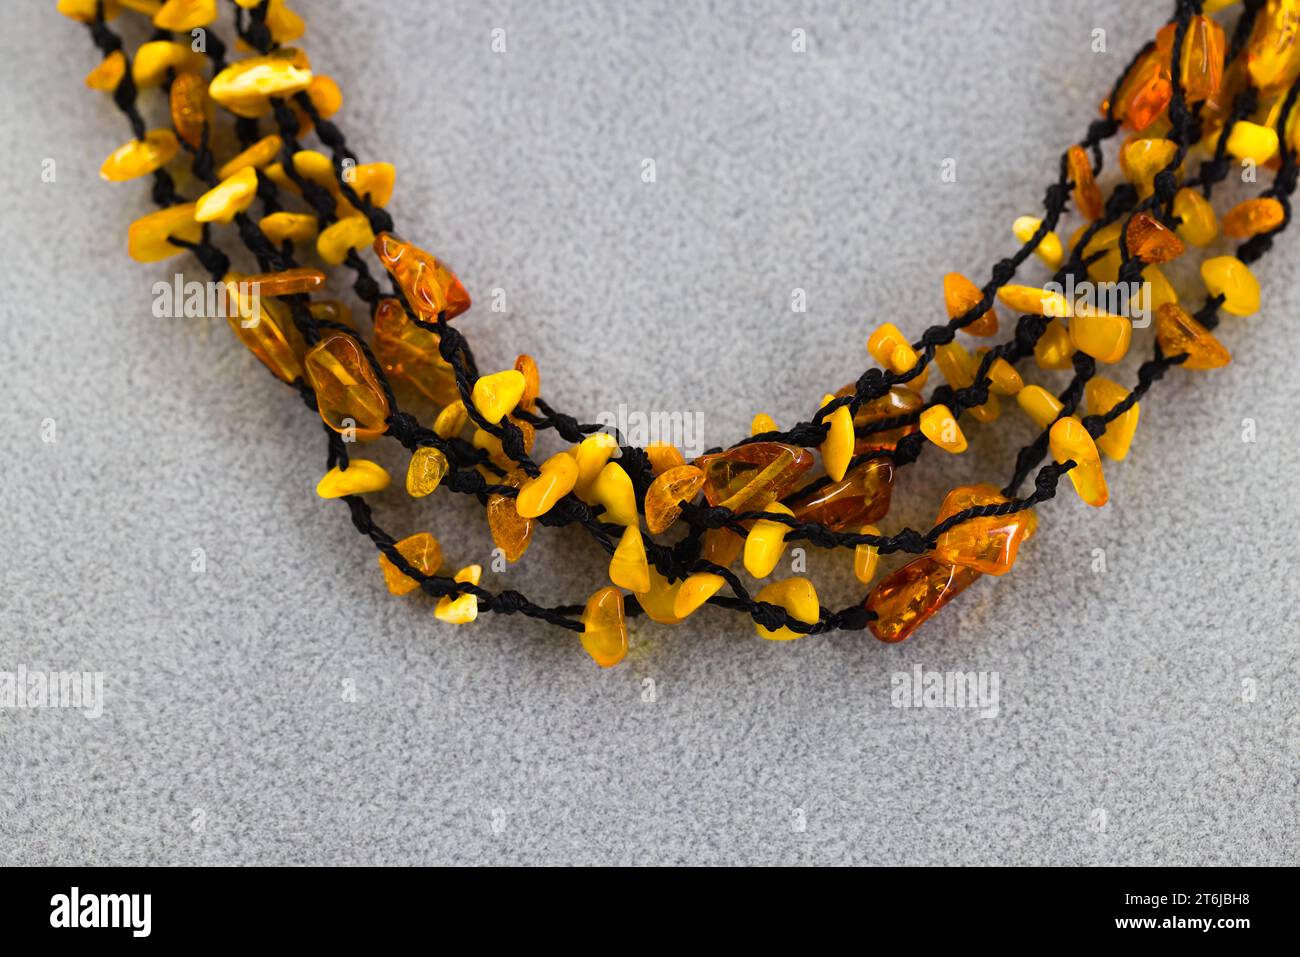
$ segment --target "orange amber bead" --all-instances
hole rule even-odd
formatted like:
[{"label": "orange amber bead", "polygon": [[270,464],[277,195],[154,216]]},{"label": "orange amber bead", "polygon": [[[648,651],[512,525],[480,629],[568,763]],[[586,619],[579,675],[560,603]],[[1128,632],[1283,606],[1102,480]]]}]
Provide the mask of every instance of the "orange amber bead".
[{"label": "orange amber bead", "polygon": [[1129,252],[1139,258],[1145,263],[1163,263],[1182,255],[1186,248],[1183,242],[1174,231],[1165,226],[1148,213],[1142,212],[1135,215],[1130,219],[1126,228],[1126,241]]},{"label": "orange amber bead", "polygon": [[1234,238],[1248,238],[1277,228],[1285,218],[1283,207],[1279,201],[1271,197],[1262,197],[1247,200],[1239,204],[1223,217],[1221,226],[1223,235]]},{"label": "orange amber bead", "polygon": [[[924,404],[923,398],[911,389],[904,386],[894,386],[885,394],[875,399],[862,403],[854,417],[855,430],[862,430],[875,423],[884,420],[918,413]],[[915,422],[892,429],[871,432],[857,437],[855,444],[855,456],[869,451],[885,449],[893,450],[900,439],[917,431],[918,427]],[[837,397],[854,394],[855,384],[848,384],[836,393]]]},{"label": "orange amber bead", "polygon": [[885,458],[872,458],[852,468],[841,481],[822,486],[806,499],[792,505],[795,517],[802,522],[821,524],[834,531],[840,531],[851,526],[874,523],[887,514],[891,503],[894,469],[892,462]]},{"label": "orange amber bead", "polygon": [[460,396],[453,368],[440,354],[438,336],[420,327],[409,319],[399,300],[390,297],[381,299],[376,308],[373,323],[373,346],[375,357],[387,375],[404,382],[438,405],[448,406]]},{"label": "orange amber bead", "polygon": [[309,268],[294,268],[274,273],[257,274],[247,277],[243,280],[251,286],[256,286],[258,292],[264,296],[276,297],[311,292],[323,285],[326,279],[325,274],[321,271]]},{"label": "orange amber bead", "polygon": [[[514,499],[504,494],[494,493],[488,497],[486,508],[488,525],[494,543],[503,553],[508,562],[517,562],[526,551],[531,541],[534,523],[533,519],[520,516],[516,509]],[[528,477],[520,468],[510,472],[501,483],[518,489]]]},{"label": "orange amber bead", "polygon": [[1067,150],[1068,175],[1074,184],[1072,195],[1080,215],[1089,220],[1095,220],[1102,215],[1104,208],[1103,198],[1094,176],[1091,162],[1086,150],[1076,143]]},{"label": "orange amber bead", "polygon": [[227,294],[234,307],[228,315],[228,321],[237,338],[276,376],[286,382],[292,382],[303,375],[302,357],[307,349],[286,305],[269,299],[254,299],[244,277],[232,273],[226,276]]},{"label": "orange amber bead", "polygon": [[172,120],[177,135],[192,148],[199,149],[204,128],[211,122],[212,105],[207,93],[207,83],[198,74],[182,73],[174,79],[169,94],[169,103]]},{"label": "orange amber bead", "polygon": [[341,434],[353,428],[357,438],[374,438],[386,432],[389,413],[389,403],[359,343],[350,335],[335,332],[325,337],[306,354],[304,365],[307,380],[315,392],[319,413],[328,427]]},{"label": "orange amber bead", "polygon": [[701,559],[723,567],[730,567],[735,561],[743,546],[743,538],[728,528],[714,528],[706,530],[701,540]]},{"label": "orange amber bead", "polygon": [[[966,566],[986,574],[1001,575],[1010,570],[1015,561],[1020,544],[1028,537],[1036,520],[1031,509],[1001,516],[992,516],[969,519],[953,527],[939,536],[933,554],[935,559],[941,562]],[[946,496],[935,524],[974,506],[1003,504],[1009,500],[993,485],[981,484],[957,487]]]},{"label": "orange amber bead", "polygon": [[[950,320],[963,315],[983,301],[983,291],[960,273],[951,272],[945,275],[943,282],[946,311]],[[968,324],[962,327],[962,331],[974,336],[985,337],[995,335],[998,329],[997,313],[990,307]]]},{"label": "orange amber bead", "polygon": [[540,376],[536,361],[529,355],[523,354],[517,357],[514,368],[524,376],[525,384],[524,391],[517,405],[518,408],[528,411],[533,411],[540,391]]},{"label": "orange amber bead", "polygon": [[[1184,36],[1181,51],[1180,77],[1188,104],[1200,102],[1212,96],[1219,90],[1223,76],[1226,43],[1224,30],[1217,22],[1205,15],[1195,15],[1190,21]],[[1156,34],[1156,49],[1168,70],[1171,66],[1176,24],[1170,22]]]},{"label": "orange amber bead", "polygon": [[877,584],[864,603],[866,608],[877,616],[868,626],[878,640],[890,643],[900,642],[911,636],[916,629],[979,577],[981,573],[970,567],[949,564],[925,555],[903,566]]},{"label": "orange amber bead", "polygon": [[644,500],[644,509],[647,527],[651,534],[661,534],[673,525],[681,514],[683,502],[691,501],[699,492],[705,481],[705,473],[694,465],[681,465],[669,469],[658,476],[647,489]]},{"label": "orange amber bead", "polygon": [[626,655],[628,643],[624,612],[624,601],[622,593],[618,588],[610,586],[600,589],[591,596],[586,605],[582,616],[583,630],[581,640],[584,648],[596,663],[604,669],[619,663]]},{"label": "orange amber bead", "polygon": [[[424,532],[410,536],[396,543],[396,549],[415,570],[427,576],[435,576],[442,563],[442,555],[440,545],[431,533]],[[379,554],[378,562],[388,589],[394,595],[405,595],[420,588],[419,582],[403,573],[385,555]]]},{"label": "orange amber bead", "polygon": [[1165,111],[1172,97],[1171,77],[1157,50],[1152,49],[1136,63],[1120,86],[1114,105],[1113,114],[1125,127],[1140,132],[1153,124]]},{"label": "orange amber bead", "polygon": [[701,456],[694,462],[705,474],[703,491],[710,505],[725,507],[737,512],[762,510],[768,503],[783,497],[792,489],[797,479],[813,465],[813,456],[805,448],[770,442],[754,442],[722,452]]},{"label": "orange amber bead", "polygon": [[1226,366],[1231,360],[1230,353],[1209,330],[1176,304],[1165,304],[1157,309],[1155,320],[1157,341],[1165,356],[1174,356],[1186,353],[1188,357],[1182,365],[1185,369],[1206,370]]},{"label": "orange amber bead", "polygon": [[458,278],[435,257],[385,231],[374,239],[374,249],[380,260],[401,288],[413,310],[425,321],[435,321],[441,312],[450,320],[469,309],[472,301]]}]

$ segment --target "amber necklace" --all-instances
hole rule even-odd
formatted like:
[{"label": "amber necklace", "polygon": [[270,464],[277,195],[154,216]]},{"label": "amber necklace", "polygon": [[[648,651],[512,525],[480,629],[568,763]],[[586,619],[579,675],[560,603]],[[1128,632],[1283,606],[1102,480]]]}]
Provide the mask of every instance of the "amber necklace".
[{"label": "amber necklace", "polygon": [[[1288,224],[1297,180],[1300,0],[1245,0],[1230,38],[1210,14],[1231,3],[1178,0],[1174,17],[1128,64],[1081,141],[1066,149],[1039,218],[1022,216],[1012,226],[1020,248],[994,265],[983,287],[950,272],[941,283],[948,319],[911,342],[890,322],[871,332],[866,347],[879,366],[822,399],[812,418],[783,431],[766,415],[755,416],[751,437],[688,462],[673,444],[630,445],[617,430],[581,422],[542,399],[536,361],[522,354],[511,369],[481,374],[466,337],[450,321],[470,309],[470,296],[446,263],[398,237],[388,210],[396,177],[390,163],[360,164],[334,121],[342,93],[295,47],[306,26],[281,0],[233,0],[237,33],[249,55],[230,63],[216,31],[217,0],[58,0],[59,11],[86,23],[104,58],[85,82],[109,93],[132,127],[133,139],[110,155],[100,172],[111,181],[150,177],[158,210],[131,224],[127,247],[137,261],[155,261],[189,251],[227,294],[225,314],[236,337],[279,379],[295,388],[328,428],[327,471],[316,492],[345,503],[356,528],[375,543],[383,576],[394,595],[421,590],[435,598],[437,619],[463,625],[483,610],[538,618],[579,634],[583,648],[603,667],[627,653],[627,616],[677,623],[707,605],[747,613],[762,638],[785,640],[837,630],[869,630],[882,641],[900,642],[974,581],[1008,573],[1037,522],[1033,507],[1052,498],[1065,475],[1086,504],[1100,507],[1109,499],[1101,458],[1124,458],[1138,425],[1139,401],[1170,368],[1212,369],[1231,360],[1214,333],[1222,311],[1241,317],[1259,308],[1259,288],[1249,268]],[[384,467],[350,453],[352,443],[393,437],[411,453],[404,489],[417,498],[441,489],[478,498],[500,554],[518,562],[540,526],[579,525],[609,557],[609,580],[580,605],[541,606],[515,591],[484,588],[480,563],[444,572],[442,546],[428,531],[396,539],[375,524],[371,501],[391,483]],[[969,445],[960,417],[991,424],[1010,395],[1041,431],[1018,455],[1007,485],[971,484],[948,492],[929,531],[880,532],[900,470],[929,448],[960,455]],[[824,609],[812,581],[797,575],[767,582],[752,596],[733,564],[759,582],[772,576],[791,541],[853,552],[853,571],[870,594],[838,611]],[[1159,266],[1220,236],[1242,240],[1233,253],[1203,259],[1204,305],[1190,313]],[[1096,373],[1129,353],[1138,314],[1154,318],[1154,341],[1131,389]],[[1212,190],[1234,170],[1272,170],[1268,188],[1217,218]],[[346,269],[371,321],[367,337],[344,302],[317,298],[329,268]],[[107,21],[123,8],[150,17],[157,32],[129,58]],[[224,223],[253,255],[260,272],[240,276],[212,237]],[[1105,197],[1095,177],[1104,167],[1103,145],[1123,128],[1129,134],[1117,152],[1123,176]],[[970,352],[956,335],[997,336],[996,300],[1018,317],[1008,340]],[[146,129],[138,94],[156,87],[171,114],[171,127]],[[1024,380],[1016,364],[1031,357],[1039,370],[1071,374],[1058,393]],[[201,194],[187,201],[168,169],[183,153]],[[230,116],[238,149],[217,158],[218,106]],[[1053,273],[1041,286],[1011,283],[1033,255]],[[427,425],[399,405],[396,389],[438,408]],[[537,462],[532,447],[549,430],[570,446]],[[878,558],[896,551],[917,556],[877,582]],[[362,254],[372,251],[392,282],[385,292]],[[1080,223],[1065,243],[1056,231],[1069,210]],[[932,363],[946,381],[923,393]],[[313,134],[327,153],[305,147],[301,138]],[[1111,286],[1132,293],[1123,299],[1100,295]]]}]

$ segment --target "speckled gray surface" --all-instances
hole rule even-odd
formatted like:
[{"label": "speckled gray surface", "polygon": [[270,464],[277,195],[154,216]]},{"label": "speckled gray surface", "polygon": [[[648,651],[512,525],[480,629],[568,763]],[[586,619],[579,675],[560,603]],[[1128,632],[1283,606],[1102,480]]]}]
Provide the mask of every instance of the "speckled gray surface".
[{"label": "speckled gray surface", "polygon": [[[103,672],[103,716],[52,710],[0,709],[0,863],[1287,863],[1296,860],[1298,453],[1294,422],[1300,383],[1286,348],[1300,330],[1299,236],[1287,236],[1259,269],[1266,308],[1222,326],[1235,363],[1218,373],[1172,373],[1145,402],[1134,454],[1109,470],[1113,504],[1091,511],[1067,490],[1041,511],[1042,529],[1010,577],[978,583],[907,645],[888,648],[861,634],[766,644],[740,619],[708,609],[677,629],[637,623],[625,665],[599,672],[565,632],[491,616],[462,630],[437,624],[426,601],[391,599],[343,508],[311,494],[324,458],[319,425],[216,324],[151,316],[151,286],[187,260],[143,266],[124,257],[125,224],[149,207],[143,186],[99,183],[98,162],[126,136],[122,118],[79,80],[95,59],[86,33],[39,3],[10,4],[0,45],[7,188],[0,225],[6,430],[0,575],[0,667]],[[759,409],[787,424],[862,368],[867,330],[886,318],[914,333],[941,315],[939,277],[950,268],[980,276],[1011,247],[1009,221],[1039,204],[1061,146],[1082,133],[1110,79],[1164,11],[1119,0],[962,4],[445,3],[300,1],[315,66],[339,79],[348,100],[339,119],[361,157],[395,160],[400,176],[392,209],[407,236],[447,256],[482,302],[504,289],[508,312],[479,308],[462,320],[486,367],[504,367],[522,350],[539,358],[546,395],[575,411],[658,410],[699,414],[710,445],[734,439]],[[902,478],[887,528],[926,523],[945,487],[965,478],[1001,479],[1030,426],[1013,409],[960,460],[928,454]],[[602,570],[578,534],[552,532],[492,584],[556,602],[582,599]],[[380,497],[379,515],[397,534],[432,529],[457,563],[486,560],[489,544],[471,504],[439,496],[415,509],[396,492]],[[999,713],[891,706],[892,675],[914,669],[997,673]],[[813,557],[825,604],[841,607],[856,594],[846,568]],[[808,314],[789,311],[794,287],[808,291]],[[940,184],[940,163],[952,157],[958,182]],[[808,52],[791,52],[792,30],[807,30]]]}]

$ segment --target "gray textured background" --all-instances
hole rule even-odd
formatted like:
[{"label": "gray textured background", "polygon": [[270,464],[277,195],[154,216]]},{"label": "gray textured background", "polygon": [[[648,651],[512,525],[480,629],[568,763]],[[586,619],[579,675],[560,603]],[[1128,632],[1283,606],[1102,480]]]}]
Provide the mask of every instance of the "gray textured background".
[{"label": "gray textured background", "polygon": [[[1296,860],[1297,516],[1296,243],[1288,235],[1259,270],[1266,308],[1222,326],[1235,363],[1213,374],[1171,373],[1149,399],[1130,460],[1106,467],[1114,501],[1098,512],[1063,489],[1011,577],[976,585],[907,645],[888,648],[861,634],[767,644],[742,619],[709,609],[676,629],[637,623],[625,665],[599,672],[566,632],[491,616],[461,630],[438,624],[424,599],[392,599],[342,507],[312,495],[325,453],[318,423],[218,325],[150,316],[151,283],[193,263],[134,264],[125,255],[125,226],[150,207],[142,184],[101,184],[97,165],[127,135],[123,119],[80,79],[96,59],[85,31],[38,3],[9,4],[0,43],[0,126],[6,133],[0,400],[9,428],[0,494],[6,536],[0,567],[0,666],[105,672],[105,715],[0,710],[0,863],[753,862],[980,863],[1282,863]],[[1037,208],[1061,147],[1081,134],[1113,76],[1166,11],[1121,0],[904,4],[450,3],[301,1],[313,63],[345,89],[341,122],[361,157],[398,163],[394,214],[406,236],[449,258],[482,303],[493,286],[507,290],[509,313],[477,309],[462,322],[487,368],[506,367],[520,350],[539,358],[546,395],[573,410],[686,410],[703,415],[710,445],[733,440],[760,409],[789,424],[864,366],[866,333],[886,318],[914,333],[941,316],[940,276],[951,268],[979,277],[1011,247],[1011,218]],[[886,528],[927,524],[944,490],[962,478],[1002,479],[1030,426],[1014,408],[960,460],[929,453],[902,478]],[[538,540],[521,566],[487,580],[555,603],[583,598],[603,573],[585,541],[567,530]],[[1000,673],[1001,715],[890,707],[890,674],[916,666]],[[397,490],[380,498],[379,517],[398,534],[434,530],[456,564],[486,560],[489,543],[472,503],[440,495],[413,508]],[[812,562],[826,604],[840,608],[857,594],[843,558]],[[791,288],[809,290],[808,315],[789,313]],[[958,183],[938,183],[943,158],[957,159]],[[809,53],[790,52],[793,28],[809,31]],[[490,53],[492,28],[505,28],[508,53]],[[643,158],[656,159],[658,182],[639,181]],[[1093,28],[1107,30],[1108,53],[1091,52]],[[192,549],[206,550],[207,572],[191,572]],[[57,161],[57,182],[41,182],[44,159]],[[43,420],[56,421],[57,442],[41,441]]]}]

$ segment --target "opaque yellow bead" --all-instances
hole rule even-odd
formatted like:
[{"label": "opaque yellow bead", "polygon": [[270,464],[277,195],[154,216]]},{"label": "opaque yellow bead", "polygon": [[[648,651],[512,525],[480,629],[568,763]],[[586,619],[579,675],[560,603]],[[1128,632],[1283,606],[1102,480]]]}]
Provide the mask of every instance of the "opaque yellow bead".
[{"label": "opaque yellow bead", "polygon": [[670,468],[656,477],[647,490],[645,497],[645,515],[648,530],[653,534],[662,534],[675,523],[682,511],[681,502],[693,500],[703,486],[705,478],[703,471],[694,466],[681,465]]},{"label": "opaque yellow bead", "polygon": [[583,629],[581,639],[584,648],[593,660],[604,669],[617,664],[626,656],[628,645],[623,596],[618,588],[606,587],[598,590],[588,600],[582,616]]},{"label": "opaque yellow bead", "polygon": [[375,240],[369,221],[363,216],[355,215],[342,218],[321,231],[317,238],[317,251],[322,260],[331,265],[339,265],[343,263],[350,250],[369,246]]},{"label": "opaque yellow bead", "polygon": [[641,532],[637,526],[628,526],[624,531],[609,564],[608,572],[611,583],[635,592],[644,592],[650,589],[649,565]]},{"label": "opaque yellow bead", "polygon": [[445,454],[440,450],[431,446],[421,446],[414,451],[409,462],[405,483],[406,490],[411,497],[419,498],[431,494],[439,485],[450,469],[450,464]]},{"label": "opaque yellow bead", "polygon": [[441,438],[448,439],[460,435],[469,420],[469,415],[462,401],[457,400],[441,410],[434,419],[433,431]]},{"label": "opaque yellow bead", "polygon": [[171,130],[157,129],[146,133],[145,140],[133,140],[118,148],[106,158],[100,169],[100,176],[107,181],[120,182],[149,174],[170,162],[179,149],[179,142]]},{"label": "opaque yellow bead", "polygon": [[1230,353],[1204,326],[1179,306],[1170,304],[1157,309],[1155,321],[1157,340],[1163,354],[1170,357],[1185,354],[1189,357],[1181,364],[1184,369],[1205,370],[1222,367],[1231,361]]},{"label": "opaque yellow bead", "polygon": [[602,517],[604,521],[629,526],[636,525],[638,521],[635,492],[631,479],[623,468],[616,462],[609,462],[601,470],[592,486],[590,494],[596,503],[604,507],[605,513]]},{"label": "opaque yellow bead", "polygon": [[1125,142],[1119,153],[1119,162],[1123,173],[1128,180],[1136,186],[1140,197],[1144,199],[1153,193],[1155,176],[1170,165],[1177,155],[1177,145],[1170,140],[1162,138],[1133,138]]},{"label": "opaque yellow bead", "polygon": [[204,65],[204,56],[192,50],[189,45],[166,40],[144,42],[136,51],[132,64],[132,79],[137,87],[157,86],[165,80],[169,70],[178,73],[200,73]]},{"label": "opaque yellow bead", "polygon": [[395,168],[392,163],[382,162],[356,165],[345,174],[346,180],[358,196],[379,207],[386,206],[391,198],[395,182]]},{"label": "opaque yellow bead", "polygon": [[515,409],[523,394],[525,383],[523,375],[515,370],[511,369],[480,377],[473,386],[471,397],[474,405],[482,417],[492,424],[497,424],[508,413]]},{"label": "opaque yellow bead", "polygon": [[1017,402],[1025,413],[1042,429],[1046,429],[1053,423],[1063,410],[1063,405],[1057,397],[1039,385],[1026,385],[1016,396]]},{"label": "opaque yellow bead", "polygon": [[[1054,231],[1047,231],[1034,251],[1041,261],[1053,271],[1059,269],[1065,255],[1060,238]],[[1012,229],[1016,239],[1022,243],[1027,243],[1041,227],[1043,220],[1030,216],[1021,216],[1014,221]]]},{"label": "opaque yellow bead", "polygon": [[920,415],[920,431],[934,444],[945,451],[955,454],[964,452],[967,448],[967,440],[951,411],[946,405],[939,404],[928,408]]},{"label": "opaque yellow bead", "polygon": [[685,464],[685,460],[680,450],[674,446],[659,442],[653,442],[646,445],[644,450],[650,462],[652,470],[657,477],[668,470]]},{"label": "opaque yellow bead", "polygon": [[573,458],[566,453],[557,453],[540,465],[540,474],[524,483],[520,489],[515,503],[518,514],[525,518],[536,518],[548,512],[555,504],[572,491],[578,475],[578,467]]},{"label": "opaque yellow bead", "polygon": [[1053,319],[1035,344],[1034,351],[1035,362],[1041,368],[1047,370],[1059,370],[1072,368],[1072,357],[1075,347],[1068,331],[1060,321]]},{"label": "opaque yellow bead", "polygon": [[[56,9],[59,14],[84,23],[92,23],[96,17],[97,0],[58,0]],[[104,16],[106,20],[111,19],[120,14],[121,10],[118,0],[107,0],[104,4]]]},{"label": "opaque yellow bead", "polygon": [[[960,343],[954,341],[936,347],[935,361],[947,382],[955,389],[963,389],[972,385],[978,368],[978,361],[966,351]],[[982,405],[970,409],[971,415],[980,422],[994,422],[1000,413],[1000,404],[995,396],[990,395],[988,401]]]},{"label": "opaque yellow bead", "polygon": [[309,63],[302,51],[293,48],[283,47],[264,55],[247,58],[231,64],[221,71],[210,83],[209,92],[211,98],[236,115],[247,117],[259,117],[269,112],[269,97],[285,97],[307,89],[313,79]]},{"label": "opaque yellow bead", "polygon": [[657,570],[654,566],[649,565],[650,585],[648,591],[636,593],[637,601],[651,620],[666,624],[676,624],[682,619],[676,612],[676,602],[685,581],[668,582]]},{"label": "opaque yellow bead", "polygon": [[709,600],[725,583],[725,579],[721,576],[713,573],[702,572],[689,575],[679,586],[673,605],[673,613],[676,618],[683,619],[687,617]]},{"label": "opaque yellow bead", "polygon": [[1248,121],[1242,120],[1233,124],[1227,140],[1227,151],[1239,159],[1248,160],[1261,164],[1269,160],[1278,150],[1279,140],[1276,130]]},{"label": "opaque yellow bead", "polygon": [[1068,473],[1076,491],[1082,500],[1090,506],[1101,507],[1108,502],[1108,491],[1096,444],[1080,420],[1073,416],[1067,416],[1055,422],[1049,433],[1049,447],[1057,464],[1072,460],[1077,464]]},{"label": "opaque yellow bead", "polygon": [[[435,616],[442,621],[454,624],[470,623],[476,619],[478,610],[478,597],[469,593],[461,593],[458,597],[444,596],[440,598],[435,608]],[[461,569],[454,577],[455,582],[466,583],[477,586],[481,580],[482,569],[480,565],[474,564]]]},{"label": "opaque yellow bead", "polygon": [[361,459],[351,459],[347,469],[331,468],[319,482],[316,491],[319,497],[329,499],[381,491],[387,488],[391,480],[389,473],[382,466],[372,461]]},{"label": "opaque yellow bead", "polygon": [[1135,304],[1140,311],[1152,313],[1166,303],[1177,303],[1178,297],[1175,289],[1162,270],[1156,264],[1145,266],[1142,272],[1144,283]]},{"label": "opaque yellow bead", "polygon": [[141,262],[154,262],[185,252],[183,247],[176,246],[168,242],[169,237],[175,237],[190,243],[197,243],[202,237],[202,226],[194,219],[195,203],[189,203],[163,209],[147,214],[133,222],[128,231],[128,254],[135,260]]},{"label": "opaque yellow bead", "polygon": [[1211,297],[1224,296],[1223,309],[1232,314],[1240,316],[1250,315],[1258,310],[1260,303],[1260,287],[1252,272],[1242,261],[1232,256],[1223,256],[1204,260],[1201,265],[1201,277]]},{"label": "opaque yellow bead", "polygon": [[307,352],[304,362],[305,374],[316,395],[318,410],[327,426],[339,433],[351,432],[359,439],[374,438],[386,432],[389,407],[387,398],[357,340],[344,333],[335,332],[326,336]]},{"label": "opaque yellow bead", "polygon": [[[743,558],[745,569],[756,578],[764,578],[771,574],[780,560],[785,548],[784,539],[790,527],[778,522],[761,519],[754,522],[745,539]],[[778,502],[771,502],[763,510],[768,513],[794,516],[789,508]]]},{"label": "opaque yellow bead", "polygon": [[1204,246],[1213,241],[1218,233],[1217,217],[1212,206],[1201,193],[1194,189],[1185,187],[1175,194],[1173,206],[1173,215],[1182,221],[1175,231],[1185,242],[1198,247]]},{"label": "opaque yellow bead", "polygon": [[[435,576],[442,563],[442,554],[440,544],[434,536],[426,531],[409,536],[395,543],[396,549],[415,570],[426,576]],[[386,585],[392,595],[402,596],[419,589],[421,583],[403,572],[382,552],[378,557],[378,563]]]},{"label": "opaque yellow bead", "polygon": [[1128,318],[1108,314],[1094,309],[1083,315],[1081,309],[1069,322],[1069,333],[1071,341],[1076,348],[1103,363],[1112,364],[1123,358],[1129,350],[1132,334],[1132,323]]},{"label": "opaque yellow bead", "polygon": [[915,366],[919,358],[899,329],[891,323],[884,323],[871,334],[868,341],[868,351],[881,366],[897,374],[905,373]]},{"label": "opaque yellow bead", "polygon": [[[777,605],[784,609],[790,617],[797,621],[813,624],[820,619],[820,604],[812,582],[803,577],[795,577],[768,584],[757,593],[756,600]],[[803,633],[797,632],[784,625],[772,631],[762,625],[755,624],[758,636],[768,640],[788,641],[804,637]]]},{"label": "opaque yellow bead", "polygon": [[167,0],[153,17],[154,27],[171,32],[188,32],[197,28],[208,26],[217,19],[217,7],[216,0]]},{"label": "opaque yellow bead", "polygon": [[778,431],[777,424],[771,416],[765,413],[759,413],[754,416],[751,425],[750,433],[752,437],[770,432]]},{"label": "opaque yellow bead", "polygon": [[[222,165],[218,171],[218,178],[224,180],[245,167],[261,168],[271,163],[282,149],[282,138],[275,134],[271,134],[259,140]],[[305,214],[278,213],[273,215],[289,216]],[[313,220],[313,236],[315,231],[315,217],[307,217]]]},{"label": "opaque yellow bead", "polygon": [[[848,405],[843,405],[830,414],[825,421],[829,424],[827,434],[820,447],[824,467],[828,476],[835,482],[843,478],[854,453],[855,439],[853,419]],[[827,394],[821,400],[822,407],[835,400],[834,396]]]},{"label": "opaque yellow bead", "polygon": [[[1139,403],[1134,403],[1132,407],[1109,423],[1104,433],[1095,440],[1097,447],[1108,457],[1115,460],[1121,460],[1127,455],[1138,423],[1140,411]],[[1085,399],[1090,415],[1104,415],[1129,396],[1129,392],[1117,383],[1100,376],[1095,376],[1085,385]]]},{"label": "opaque yellow bead", "polygon": [[223,181],[201,196],[196,203],[195,219],[200,222],[230,223],[236,215],[246,211],[256,197],[258,182],[256,171],[251,167],[244,167],[229,178]]},{"label": "opaque yellow bead", "polygon": [[1040,288],[1020,285],[1008,285],[999,289],[997,294],[1000,301],[1013,310],[1020,313],[1062,318],[1070,316],[1072,309],[1070,301],[1061,293]]},{"label": "opaque yellow bead", "polygon": [[309,97],[318,114],[323,118],[329,118],[341,109],[343,99],[340,87],[334,79],[326,75],[315,75],[310,84],[307,91]]},{"label": "opaque yellow bead", "polygon": [[295,242],[305,242],[315,238],[317,231],[317,219],[314,215],[280,211],[263,217],[259,222],[259,227],[276,246],[286,241]]},{"label": "opaque yellow bead", "polygon": [[609,433],[599,432],[590,435],[571,450],[578,467],[578,477],[575,489],[577,496],[589,504],[593,504],[592,489],[600,473],[617,449],[617,439]]},{"label": "opaque yellow bead", "polygon": [[[879,562],[878,546],[863,543],[855,546],[854,559],[854,573],[857,580],[863,584],[870,584],[876,573]],[[879,536],[882,532],[874,525],[867,524],[861,527],[859,533],[863,535]]]},{"label": "opaque yellow bead", "polygon": [[1235,207],[1222,219],[1222,230],[1224,235],[1234,238],[1248,238],[1274,229],[1281,225],[1285,216],[1283,206],[1273,197],[1262,197],[1244,201]]},{"label": "opaque yellow bead", "polygon": [[[945,275],[943,282],[945,305],[949,320],[962,316],[983,301],[983,291],[960,273],[952,272]],[[968,324],[962,327],[962,331],[973,336],[984,337],[995,335],[998,329],[997,313],[990,307]]]},{"label": "opaque yellow bead", "polygon": [[[998,394],[1011,396],[1019,392],[1023,385],[1022,377],[1012,364],[1001,358],[997,358],[990,365],[987,373],[990,380],[990,389]],[[984,353],[988,352],[988,348],[982,348],[976,351],[976,362],[982,362]]]},{"label": "opaque yellow bead", "polygon": [[292,42],[302,37],[306,31],[305,23],[301,17],[285,5],[284,0],[270,0],[266,14],[266,24],[275,42],[281,44]]},{"label": "opaque yellow bead", "polygon": [[90,88],[107,92],[115,91],[125,74],[126,66],[125,56],[121,50],[115,50],[104,58],[100,63],[89,72],[85,78],[85,85]]}]

